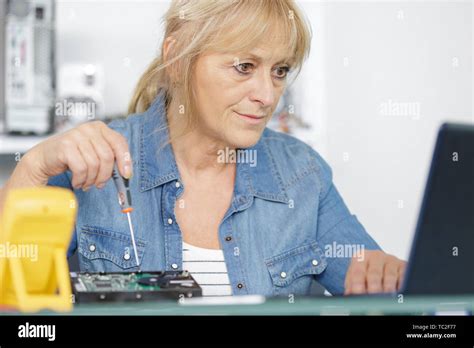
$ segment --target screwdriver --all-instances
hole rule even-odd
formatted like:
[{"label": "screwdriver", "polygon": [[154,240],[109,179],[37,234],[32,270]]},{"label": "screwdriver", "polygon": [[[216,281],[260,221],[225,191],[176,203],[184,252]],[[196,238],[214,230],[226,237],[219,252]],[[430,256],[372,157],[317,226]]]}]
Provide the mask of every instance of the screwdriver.
[{"label": "screwdriver", "polygon": [[134,232],[133,226],[131,220],[131,216],[130,214],[133,210],[130,191],[129,186],[129,179],[124,178],[120,175],[118,169],[116,162],[112,173],[112,177],[117,190],[118,194],[119,203],[122,209],[122,212],[127,214],[128,221],[131,238],[137,266],[139,272],[141,272],[139,263],[137,250],[135,241]]}]

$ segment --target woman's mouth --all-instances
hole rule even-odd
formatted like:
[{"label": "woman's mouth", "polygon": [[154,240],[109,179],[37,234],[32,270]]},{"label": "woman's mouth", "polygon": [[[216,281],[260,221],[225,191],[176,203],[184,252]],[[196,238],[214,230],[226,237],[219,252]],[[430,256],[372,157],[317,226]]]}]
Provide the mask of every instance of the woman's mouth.
[{"label": "woman's mouth", "polygon": [[238,116],[246,121],[251,124],[258,124],[264,121],[265,117],[265,115],[261,116],[262,115],[243,114],[236,112],[235,112]]}]

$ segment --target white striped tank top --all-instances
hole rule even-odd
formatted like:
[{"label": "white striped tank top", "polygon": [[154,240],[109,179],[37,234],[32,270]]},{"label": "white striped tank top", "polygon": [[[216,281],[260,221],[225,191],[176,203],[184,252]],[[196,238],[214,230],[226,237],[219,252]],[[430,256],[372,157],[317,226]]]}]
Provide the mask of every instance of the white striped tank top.
[{"label": "white striped tank top", "polygon": [[196,281],[201,286],[203,297],[212,297],[216,296],[223,297],[232,295],[232,290],[229,279],[225,262],[223,251],[220,249],[209,249],[197,247],[183,242],[183,270],[189,271]]}]

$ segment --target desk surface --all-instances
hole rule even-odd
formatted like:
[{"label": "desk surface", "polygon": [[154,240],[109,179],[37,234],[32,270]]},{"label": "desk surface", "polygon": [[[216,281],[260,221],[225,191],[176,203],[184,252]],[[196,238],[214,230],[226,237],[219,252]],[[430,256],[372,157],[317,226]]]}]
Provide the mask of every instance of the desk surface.
[{"label": "desk surface", "polygon": [[[293,302],[289,299],[282,299],[272,298],[268,299],[260,298],[260,301],[255,301],[256,297],[252,297],[253,304],[213,305],[197,305],[188,300],[181,303],[170,301],[160,301],[127,303],[76,304],[73,311],[66,314],[71,315],[224,315],[330,315],[375,315],[379,314],[396,315],[404,315],[439,314],[443,315],[462,314],[472,315],[474,311],[474,294],[465,296],[404,296],[402,303],[398,297],[370,297],[366,296],[356,297],[296,297]],[[39,315],[60,315],[65,314],[47,311],[41,311]],[[0,315],[17,313],[2,311]]]}]

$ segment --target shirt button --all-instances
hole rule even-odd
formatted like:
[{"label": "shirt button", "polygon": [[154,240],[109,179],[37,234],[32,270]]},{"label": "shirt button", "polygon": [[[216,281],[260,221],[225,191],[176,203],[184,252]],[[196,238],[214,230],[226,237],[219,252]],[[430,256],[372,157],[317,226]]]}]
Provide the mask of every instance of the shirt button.
[{"label": "shirt button", "polygon": [[230,236],[228,236],[224,239],[228,242],[230,242],[232,239],[232,237]]},{"label": "shirt button", "polygon": [[237,288],[240,289],[244,288],[243,287],[243,285],[244,284],[241,283],[237,284]]},{"label": "shirt button", "polygon": [[89,249],[92,253],[93,252],[96,250],[96,246],[93,244],[92,243],[89,247]]},{"label": "shirt button", "polygon": [[175,186],[177,188],[179,188],[181,185],[179,181],[176,181]]},{"label": "shirt button", "polygon": [[281,272],[280,275],[281,278],[286,278],[287,276],[286,272]]},{"label": "shirt button", "polygon": [[312,263],[313,266],[317,266],[318,264],[318,262],[315,258],[314,260],[313,258]]},{"label": "shirt button", "polygon": [[129,253],[125,253],[123,257],[127,262],[130,258],[130,254]]},{"label": "shirt button", "polygon": [[171,265],[172,269],[178,269],[178,265],[174,263]]},{"label": "shirt button", "polygon": [[169,224],[171,225],[173,222],[174,221],[170,218],[169,217],[167,221],[168,223]]}]

